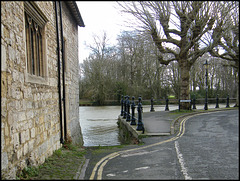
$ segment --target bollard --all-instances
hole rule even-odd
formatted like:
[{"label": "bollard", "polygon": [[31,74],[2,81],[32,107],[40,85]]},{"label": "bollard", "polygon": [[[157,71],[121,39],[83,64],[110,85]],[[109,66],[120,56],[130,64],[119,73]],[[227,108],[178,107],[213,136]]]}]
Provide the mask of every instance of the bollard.
[{"label": "bollard", "polygon": [[219,108],[219,99],[217,94],[216,101],[216,107],[214,108]]},{"label": "bollard", "polygon": [[227,108],[231,107],[229,105],[229,95],[227,95],[227,101],[226,108]]},{"label": "bollard", "polygon": [[129,96],[127,96],[127,100],[126,105],[127,109],[126,116],[126,121],[129,122],[130,122],[130,105]]},{"label": "bollard", "polygon": [[191,109],[196,109],[196,100],[195,95],[194,93],[193,104],[193,108]]},{"label": "bollard", "polygon": [[144,128],[142,120],[142,108],[141,97],[139,97],[138,108],[137,106],[138,114],[138,121],[136,130],[139,131],[144,131]]},{"label": "bollard", "polygon": [[123,97],[125,98],[124,103],[124,109],[123,114],[123,118],[126,119],[126,97],[128,96]]},{"label": "bollard", "polygon": [[121,114],[119,115],[123,116],[123,104],[124,106],[123,94],[121,97]]},{"label": "bollard", "polygon": [[154,112],[155,111],[153,107],[153,101],[154,101],[152,96],[151,101],[151,107],[150,112]]},{"label": "bollard", "polygon": [[169,101],[167,96],[166,100],[166,104],[165,111],[169,111],[168,103]]},{"label": "bollard", "polygon": [[135,115],[134,111],[135,113],[135,102],[134,101],[135,97],[133,95],[132,98],[132,105],[131,103],[132,116],[130,125],[136,125],[135,119],[136,121],[135,117],[134,113]]},{"label": "bollard", "polygon": [[178,101],[179,109],[180,112],[180,98]]}]

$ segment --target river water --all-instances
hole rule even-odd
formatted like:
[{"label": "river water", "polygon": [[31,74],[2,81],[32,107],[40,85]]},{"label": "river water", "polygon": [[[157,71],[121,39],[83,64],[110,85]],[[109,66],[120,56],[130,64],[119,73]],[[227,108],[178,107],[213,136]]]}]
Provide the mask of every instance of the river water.
[{"label": "river water", "polygon": [[80,106],[79,109],[80,124],[81,126],[83,136],[84,146],[88,147],[89,146],[97,146],[101,145],[102,146],[119,145],[121,144],[119,140],[118,135],[119,131],[118,130],[117,123],[118,115],[119,117],[121,111],[121,107],[119,106]]},{"label": "river water", "polygon": [[[91,146],[100,146],[98,145],[105,146],[120,145],[121,143],[119,139],[119,132],[117,124],[117,120],[119,115],[120,115],[121,110],[121,106],[80,106],[79,109],[80,124],[81,126],[83,136],[84,146],[88,147]],[[158,106],[154,106],[155,111],[165,111],[165,105],[156,105]],[[144,105],[143,108],[143,112],[149,112],[150,110],[150,105]],[[177,109],[178,109],[178,105],[169,105],[169,110],[171,111]],[[205,105],[197,105],[197,109],[203,109]],[[215,108],[215,104],[209,104],[209,108]],[[218,105],[222,108],[226,106],[225,104]],[[230,104],[230,107],[233,107],[234,104]],[[135,111],[136,113],[136,108]]]},{"label": "river water", "polygon": [[[84,146],[88,147],[91,146],[100,146],[98,145],[105,146],[120,145],[121,143],[119,139],[119,130],[117,124],[117,119],[121,112],[121,106],[80,106],[79,109],[80,124],[81,126],[83,136]],[[156,106],[154,107],[155,111],[162,111],[166,110],[164,105],[160,106]],[[143,106],[143,111],[145,112],[149,112],[150,110],[150,105],[146,105],[148,106]],[[172,105],[168,107],[170,110],[177,109],[178,109],[177,105]],[[135,111],[136,113],[136,108]]]}]

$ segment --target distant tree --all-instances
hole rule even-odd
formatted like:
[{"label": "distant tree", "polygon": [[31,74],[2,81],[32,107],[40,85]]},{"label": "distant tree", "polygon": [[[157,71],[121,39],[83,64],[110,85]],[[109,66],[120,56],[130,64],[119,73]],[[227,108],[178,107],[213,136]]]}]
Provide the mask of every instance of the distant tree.
[{"label": "distant tree", "polygon": [[88,45],[89,49],[90,47],[91,53],[88,58],[84,60],[82,65],[81,66],[81,70],[84,76],[81,80],[85,83],[80,83],[85,85],[85,87],[81,90],[85,92],[80,95],[84,94],[87,98],[90,98],[95,101],[100,105],[104,104],[105,100],[112,96],[112,88],[116,78],[116,72],[115,68],[116,68],[114,60],[115,52],[114,47],[108,45],[107,42],[107,35],[104,31],[103,36],[93,36],[94,44]]},{"label": "distant tree", "polygon": [[[190,99],[190,91],[189,87],[190,73],[189,73],[192,66],[198,58],[215,47],[216,41],[208,41],[214,31],[216,37],[222,37],[221,32],[217,31],[224,23],[225,17],[218,18],[218,13],[222,11],[226,12],[232,9],[230,4],[226,2],[200,1],[143,1],[139,2],[132,1],[119,3],[123,12],[131,14],[136,18],[138,27],[143,30],[148,32],[150,34],[155,45],[159,49],[158,59],[161,64],[167,65],[173,61],[177,61],[179,66],[180,80],[180,99]],[[188,109],[188,105],[185,102],[181,105],[183,109]],[[168,54],[168,56],[164,56],[164,54]]]}]

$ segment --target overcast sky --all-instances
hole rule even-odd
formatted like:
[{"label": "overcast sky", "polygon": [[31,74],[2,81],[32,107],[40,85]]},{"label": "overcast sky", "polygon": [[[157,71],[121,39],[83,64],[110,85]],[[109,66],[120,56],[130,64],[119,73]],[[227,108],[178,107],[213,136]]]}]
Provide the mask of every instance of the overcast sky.
[{"label": "overcast sky", "polygon": [[86,27],[79,27],[79,40],[78,38],[79,44],[79,62],[83,62],[83,58],[84,60],[89,54],[89,49],[87,49],[86,44],[92,44],[93,39],[92,37],[94,34],[99,36],[102,37],[104,31],[106,31],[109,41],[108,43],[112,44],[116,43],[116,38],[119,33],[123,30],[131,30],[123,25],[125,24],[124,20],[127,18],[125,18],[121,15],[118,9],[117,10],[118,4],[114,1],[76,1],[81,15],[83,19],[85,26]]}]

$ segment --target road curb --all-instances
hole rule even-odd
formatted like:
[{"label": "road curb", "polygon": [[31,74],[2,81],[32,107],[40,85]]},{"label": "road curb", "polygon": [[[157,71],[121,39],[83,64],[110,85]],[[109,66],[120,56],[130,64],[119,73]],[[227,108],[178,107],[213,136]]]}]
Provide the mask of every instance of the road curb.
[{"label": "road curb", "polygon": [[78,180],[84,180],[86,170],[90,159],[86,159],[84,156],[84,160],[79,167],[79,169],[77,173],[76,174],[75,178],[73,179]]},{"label": "road curb", "polygon": [[189,113],[187,113],[178,117],[172,121],[171,120],[170,133],[172,136],[175,132],[176,123],[180,120],[190,115],[194,115],[201,114],[209,112],[213,112],[224,111],[237,109],[239,107],[231,107],[229,108],[219,108],[213,109],[203,110],[199,110],[195,112]]},{"label": "road curb", "polygon": [[[209,112],[214,112],[232,110],[237,109],[237,107],[231,107],[229,108],[219,108],[204,110],[196,110],[195,112],[187,113],[183,114],[185,115],[181,115],[175,119],[171,121],[170,126],[170,132],[162,133],[148,133],[145,129],[145,132],[139,131],[136,130],[137,126],[138,125],[130,125],[130,122],[127,122],[123,117],[119,115],[118,119],[119,123],[117,124],[120,124],[124,126],[126,128],[124,129],[128,131],[131,133],[130,137],[134,138],[139,142],[141,142],[141,138],[143,138],[146,136],[169,136],[175,134],[175,129],[179,120],[180,120],[188,116],[193,115],[203,114]],[[178,131],[177,128],[176,131]]]}]

